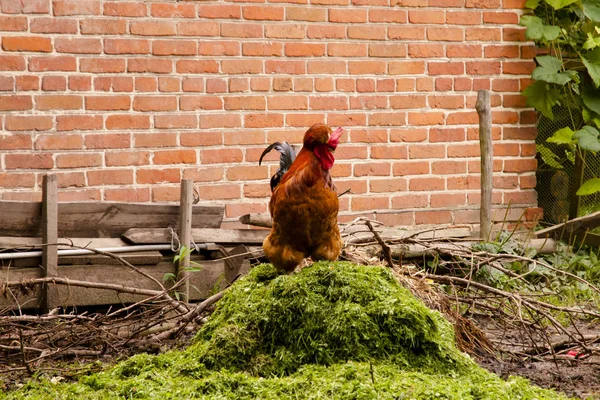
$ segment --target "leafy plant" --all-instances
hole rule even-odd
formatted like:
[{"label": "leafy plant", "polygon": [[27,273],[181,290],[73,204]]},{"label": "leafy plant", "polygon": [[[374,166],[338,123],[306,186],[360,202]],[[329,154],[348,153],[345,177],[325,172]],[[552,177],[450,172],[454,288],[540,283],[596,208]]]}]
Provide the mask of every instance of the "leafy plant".
[{"label": "leafy plant", "polygon": [[[535,82],[523,91],[528,105],[533,107],[547,118],[554,119],[554,109],[558,106],[568,108],[570,115],[570,126],[557,130],[547,142],[554,143],[566,148],[566,157],[559,156],[543,144],[536,147],[543,161],[549,166],[560,170],[565,162],[573,162],[574,157],[568,156],[583,151],[596,152],[600,151],[600,68],[600,3],[596,0],[527,0],[526,7],[533,10],[533,15],[522,15],[520,25],[527,27],[525,34],[527,39],[534,40],[539,47],[547,50],[547,54],[535,57],[538,65],[533,71],[531,76]],[[589,195],[600,191],[600,179],[595,178],[585,182],[578,191],[577,195]]]},{"label": "leafy plant", "polygon": [[[179,263],[187,257],[191,255],[194,250],[185,246],[181,246],[178,253],[174,256],[173,260],[173,264],[177,264],[177,270],[181,272],[196,272],[201,271],[201,264],[197,263],[193,261],[190,261],[190,266],[185,268],[179,269]],[[178,281],[178,276],[174,273],[165,273],[163,276],[163,282],[164,282],[170,285],[175,285]],[[179,301],[184,293],[174,290],[169,294],[174,298]]]}]

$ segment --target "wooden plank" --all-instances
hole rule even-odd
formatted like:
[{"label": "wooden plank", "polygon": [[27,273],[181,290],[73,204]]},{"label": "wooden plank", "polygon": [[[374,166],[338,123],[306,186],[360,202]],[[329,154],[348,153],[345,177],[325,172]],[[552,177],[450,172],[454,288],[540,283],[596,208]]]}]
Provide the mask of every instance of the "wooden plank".
[{"label": "wooden plank", "polygon": [[263,213],[258,213],[246,214],[239,217],[239,221],[243,224],[254,226],[270,228],[272,227],[272,219],[270,213],[265,212]]},{"label": "wooden plank", "polygon": [[536,237],[541,238],[550,237],[567,239],[573,235],[580,235],[583,239],[583,235],[586,230],[591,230],[599,226],[600,226],[600,211],[590,214],[570,220],[565,223],[561,223],[535,232]]},{"label": "wooden plank", "polygon": [[[178,226],[179,206],[163,204],[98,202],[69,202],[59,203],[58,208],[59,221],[58,228],[59,236],[68,237],[117,237],[129,228],[162,228],[171,226],[176,230]],[[3,219],[0,229],[0,236],[41,236],[42,231],[41,216],[41,202],[24,202],[0,201],[0,213]],[[224,206],[220,205],[209,206],[193,205],[192,226],[199,228],[219,228],[223,218]]]},{"label": "wooden plank", "polygon": [[[66,238],[58,237],[58,243],[68,243],[76,246],[93,248],[96,249],[106,247],[112,247],[129,246],[129,244],[119,238]],[[0,239],[0,249],[19,249],[26,248],[37,249],[41,248],[42,240],[40,237],[16,237],[2,236]],[[58,249],[69,249],[72,247],[64,245],[66,246],[58,246]]]},{"label": "wooden plank", "polygon": [[[74,265],[72,266],[59,266],[59,273],[61,277],[85,281],[107,283],[116,283],[126,286],[147,289],[157,290],[156,283],[134,271],[115,265]],[[118,294],[112,290],[52,285],[57,294],[58,305],[65,307],[74,306],[85,306],[119,304],[127,304],[142,300],[143,296],[124,294]],[[190,300],[197,300],[204,299],[210,296],[216,285],[224,288],[227,283],[224,278],[226,265],[224,261],[220,260],[211,261],[199,260],[201,271],[190,273]],[[42,268],[26,268],[24,269],[14,269],[4,272],[0,275],[0,285],[5,281],[24,281],[28,279],[38,278],[42,276]],[[22,308],[27,309],[39,307],[41,294],[39,286],[27,292],[12,290]],[[161,281],[166,273],[173,272],[173,263],[168,261],[150,266],[138,266],[139,269]],[[16,310],[17,304],[12,295],[0,296],[0,309],[11,308]],[[239,272],[245,274],[250,270],[250,264],[246,259],[240,268]]]},{"label": "wooden plank", "polygon": [[[264,238],[268,235],[269,231],[256,229],[255,230],[235,229],[191,229],[193,241],[198,244],[203,243],[236,244],[262,244]],[[145,229],[133,228],[126,231],[122,236],[129,241],[136,244],[144,244],[167,243],[171,243],[171,232],[169,229],[151,228]]]},{"label": "wooden plank", "polygon": [[[44,277],[58,277],[58,249],[56,244],[58,241],[58,192],[57,175],[44,175],[42,185],[42,241],[45,245],[42,249],[42,265],[44,272]],[[55,289],[44,284],[42,296],[42,310],[46,312],[54,308],[58,305],[57,296]]]},{"label": "wooden plank", "polygon": [[189,273],[190,261],[189,251],[191,242],[192,215],[193,195],[193,180],[182,180],[180,194],[180,207],[179,234],[180,246],[186,250],[182,257],[180,258],[177,271],[178,279],[184,281],[182,289],[183,297],[182,301],[189,301],[190,291]]},{"label": "wooden plank", "polygon": [[475,107],[479,117],[479,133],[481,156],[481,195],[480,218],[480,237],[485,240],[490,240],[492,221],[493,160],[492,125],[490,93],[488,90],[479,90]]},{"label": "wooden plank", "polygon": [[[121,263],[116,259],[96,254],[91,254],[87,255],[60,256],[58,260],[58,265],[121,265]],[[139,252],[118,253],[117,255],[133,265],[150,265],[160,263],[163,259],[164,256],[158,251],[145,251]]]}]

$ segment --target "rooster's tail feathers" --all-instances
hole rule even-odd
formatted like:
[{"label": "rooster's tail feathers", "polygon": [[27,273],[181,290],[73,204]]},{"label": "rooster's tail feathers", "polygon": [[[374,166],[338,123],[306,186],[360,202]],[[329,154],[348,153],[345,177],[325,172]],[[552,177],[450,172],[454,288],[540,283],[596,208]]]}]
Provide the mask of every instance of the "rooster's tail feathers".
[{"label": "rooster's tail feathers", "polygon": [[285,142],[275,142],[270,145],[264,150],[259,159],[259,165],[261,165],[262,160],[266,154],[268,154],[271,150],[275,149],[281,153],[280,160],[280,170],[287,171],[297,156],[294,149],[289,143]]}]

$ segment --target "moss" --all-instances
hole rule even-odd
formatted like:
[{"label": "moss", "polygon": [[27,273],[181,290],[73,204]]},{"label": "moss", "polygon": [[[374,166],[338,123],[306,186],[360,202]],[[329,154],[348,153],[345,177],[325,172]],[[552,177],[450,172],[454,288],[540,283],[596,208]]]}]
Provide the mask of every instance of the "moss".
[{"label": "moss", "polygon": [[278,275],[270,265],[258,266],[246,277],[238,282],[219,303],[209,322],[199,331],[193,345],[185,351],[173,351],[157,356],[137,355],[105,371],[83,377],[76,383],[54,384],[46,379],[34,381],[6,398],[112,399],[117,398],[154,399],[188,398],[209,399],[536,399],[557,399],[565,397],[557,393],[532,386],[525,379],[513,378],[506,381],[482,369],[454,347],[451,326],[436,312],[432,311],[411,296],[385,269],[340,263],[318,263],[292,275]]}]

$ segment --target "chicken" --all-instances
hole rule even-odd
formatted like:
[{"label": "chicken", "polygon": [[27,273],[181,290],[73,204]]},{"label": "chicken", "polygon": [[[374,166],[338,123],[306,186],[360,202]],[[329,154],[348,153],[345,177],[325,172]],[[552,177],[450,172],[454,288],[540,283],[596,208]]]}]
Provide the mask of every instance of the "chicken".
[{"label": "chicken", "polygon": [[280,181],[283,176],[289,169],[296,157],[296,153],[293,147],[284,141],[284,143],[276,142],[267,147],[263,152],[260,157],[259,161],[259,165],[261,165],[263,157],[268,153],[274,148],[281,153],[280,156],[280,167],[272,177],[270,183],[271,191],[273,191]]},{"label": "chicken", "polygon": [[[339,202],[336,189],[333,183],[329,172],[334,162],[334,153],[343,132],[342,127],[332,131],[326,124],[316,124],[307,130],[304,136],[302,148],[293,162],[273,190],[269,205],[269,210],[273,220],[273,226],[270,233],[263,242],[263,248],[266,256],[276,269],[291,273],[304,258],[310,256],[314,261],[323,260],[336,260],[341,252],[342,243],[337,223],[337,216],[339,209]],[[274,181],[275,176],[271,180],[272,185]]]}]

